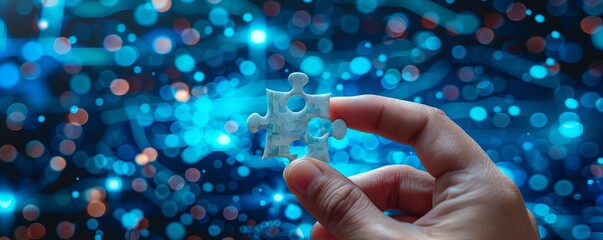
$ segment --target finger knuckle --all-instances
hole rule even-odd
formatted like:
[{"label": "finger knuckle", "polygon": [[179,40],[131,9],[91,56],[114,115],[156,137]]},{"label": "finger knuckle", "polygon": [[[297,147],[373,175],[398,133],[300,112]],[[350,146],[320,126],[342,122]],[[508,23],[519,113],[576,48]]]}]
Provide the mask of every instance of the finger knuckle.
[{"label": "finger knuckle", "polygon": [[346,184],[338,184],[339,187],[335,188],[322,188],[326,191],[321,195],[324,196],[321,204],[323,207],[323,216],[326,216],[329,220],[328,224],[332,224],[327,228],[337,228],[338,226],[347,225],[346,221],[352,220],[348,214],[353,208],[360,208],[364,207],[358,205],[363,195],[362,191],[358,188],[352,185]]}]

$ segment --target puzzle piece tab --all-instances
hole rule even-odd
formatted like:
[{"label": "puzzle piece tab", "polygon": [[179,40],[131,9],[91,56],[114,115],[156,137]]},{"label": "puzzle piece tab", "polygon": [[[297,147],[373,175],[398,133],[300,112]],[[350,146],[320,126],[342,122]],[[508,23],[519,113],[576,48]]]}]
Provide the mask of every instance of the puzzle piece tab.
[{"label": "puzzle piece tab", "polygon": [[[293,87],[291,91],[287,92],[280,92],[266,89],[268,100],[268,107],[266,116],[262,117],[258,113],[254,113],[249,116],[247,122],[248,128],[253,134],[262,128],[266,129],[266,144],[264,152],[263,159],[275,157],[284,157],[291,161],[301,157],[290,153],[290,146],[294,141],[299,140],[303,141],[308,145],[308,150],[305,156],[325,161],[329,161],[328,148],[328,137],[332,136],[338,139],[342,139],[346,133],[346,125],[344,121],[339,118],[332,123],[331,132],[319,137],[312,136],[308,131],[308,125],[311,119],[318,118],[329,119],[329,104],[330,94],[311,95],[307,94],[303,91],[303,87],[308,83],[309,79],[306,74],[300,72],[296,72],[289,75],[289,80]],[[306,104],[304,108],[298,112],[291,111],[287,106],[288,100],[295,95],[303,98]]]}]

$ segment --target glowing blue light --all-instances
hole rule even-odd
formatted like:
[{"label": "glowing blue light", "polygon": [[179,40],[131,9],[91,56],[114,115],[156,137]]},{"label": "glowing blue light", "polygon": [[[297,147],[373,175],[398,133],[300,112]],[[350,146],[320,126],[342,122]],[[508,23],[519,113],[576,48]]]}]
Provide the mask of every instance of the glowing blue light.
[{"label": "glowing blue light", "polygon": [[301,64],[300,67],[302,71],[311,76],[319,76],[324,70],[325,66],[323,61],[320,57],[314,56],[309,56],[304,59]]},{"label": "glowing blue light", "polygon": [[182,72],[189,72],[193,70],[195,66],[195,60],[191,55],[187,54],[180,54],[182,55],[178,55],[175,60],[175,64],[176,68]]},{"label": "glowing blue light", "polygon": [[591,36],[591,40],[594,46],[599,49],[602,50],[603,50],[603,26],[599,26],[594,30],[592,35]]},{"label": "glowing blue light", "polygon": [[574,188],[573,184],[570,181],[566,180],[561,180],[556,183],[555,182],[554,189],[555,193],[559,195],[560,196],[567,196],[573,192]]},{"label": "glowing blue light", "polygon": [[156,23],[158,19],[158,12],[154,9],[150,3],[146,3],[139,6],[135,9],[134,14],[134,18],[137,23],[143,26],[150,26]]},{"label": "glowing blue light", "polygon": [[539,203],[534,206],[534,213],[539,216],[544,216],[548,214],[550,210],[550,207],[545,204],[543,204]]},{"label": "glowing blue light", "polygon": [[282,194],[278,193],[276,195],[275,193],[273,197],[274,201],[279,202],[281,202],[284,198],[284,196]]},{"label": "glowing blue light", "polygon": [[214,7],[209,14],[209,19],[212,24],[217,26],[221,26],[226,25],[229,19],[228,12],[225,8],[219,7]]},{"label": "glowing blue light", "polygon": [[138,58],[138,50],[135,48],[129,46],[125,46],[121,48],[115,53],[114,58],[115,62],[120,66],[124,67],[132,65]]},{"label": "glowing blue light", "polygon": [[485,108],[477,106],[477,107],[472,107],[469,114],[471,119],[472,119],[479,122],[485,120],[487,117],[487,112]]},{"label": "glowing blue light", "polygon": [[352,60],[350,64],[350,68],[351,72],[357,75],[361,75],[365,74],[369,72],[372,66],[370,60],[364,57],[357,57]]},{"label": "glowing blue light", "polygon": [[545,17],[543,15],[539,14],[537,14],[536,16],[535,14],[535,18],[534,16],[536,22],[541,23],[543,23],[545,21]]},{"label": "glowing blue light", "polygon": [[535,65],[530,68],[529,72],[531,76],[537,79],[542,79],[546,77],[548,73],[548,71],[545,66]]},{"label": "glowing blue light", "polygon": [[239,69],[242,74],[248,76],[250,76],[254,74],[257,70],[256,64],[251,61],[246,60],[240,63],[242,64],[239,65]]},{"label": "glowing blue light", "polygon": [[218,236],[220,234],[221,230],[219,226],[215,225],[211,225],[208,229],[209,234],[214,237]]},{"label": "glowing blue light", "polygon": [[267,39],[266,32],[263,30],[257,29],[250,32],[250,39],[252,43],[258,44],[262,44],[266,42],[266,37]]},{"label": "glowing blue light", "polygon": [[298,205],[294,204],[290,204],[286,207],[285,212],[285,216],[290,219],[292,220],[296,220],[300,218],[302,215],[302,210]]},{"label": "glowing blue light", "polygon": [[34,41],[30,41],[25,44],[22,49],[22,57],[28,61],[36,61],[40,59],[43,55],[44,54],[44,50],[42,46],[38,42]]},{"label": "glowing blue light", "polygon": [[227,145],[231,143],[231,138],[226,134],[223,133],[218,136],[217,141],[220,145]]},{"label": "glowing blue light", "polygon": [[545,176],[540,174],[536,174],[531,177],[530,178],[528,182],[529,187],[533,189],[533,190],[540,191],[545,189],[548,185],[549,181]]},{"label": "glowing blue light", "polygon": [[513,116],[517,116],[521,113],[521,109],[517,106],[513,105],[515,106],[510,106],[508,110],[509,114]]},{"label": "glowing blue light", "polygon": [[441,44],[441,43],[440,39],[435,36],[430,36],[432,37],[428,37],[425,41],[425,47],[430,50],[436,50],[440,48]]},{"label": "glowing blue light", "polygon": [[565,100],[565,106],[570,109],[576,109],[579,105],[578,101],[572,98],[569,98]]},{"label": "glowing blue light", "polygon": [[142,217],[143,216],[139,216],[138,211],[131,211],[133,212],[126,213],[122,215],[120,221],[121,219],[122,226],[126,229],[133,229],[137,227]]},{"label": "glowing blue light", "polygon": [[560,37],[562,35],[557,31],[552,31],[551,34],[552,37],[556,39]]},{"label": "glowing blue light", "polygon": [[235,32],[233,28],[227,27],[229,28],[225,28],[224,30],[224,34],[226,37],[230,37],[234,36]]},{"label": "glowing blue light", "polygon": [[119,191],[122,189],[122,180],[119,178],[111,177],[113,178],[108,178],[106,181],[106,187],[108,191],[114,191],[112,192]]},{"label": "glowing blue light", "polygon": [[453,46],[452,53],[453,57],[455,57],[457,59],[461,59],[465,57],[466,55],[466,49],[462,46],[458,45],[454,47]]},{"label": "glowing blue light", "polygon": [[77,74],[73,76],[72,77],[70,81],[70,88],[76,93],[81,94],[85,94],[90,90],[91,86],[91,80],[89,76],[85,74]]},{"label": "glowing blue light", "polygon": [[180,223],[176,222],[171,222],[166,228],[166,232],[167,236],[171,239],[182,239],[185,235],[185,230],[184,226]]},{"label": "glowing blue light", "polygon": [[74,198],[78,198],[80,195],[81,194],[77,191],[73,191],[72,193],[72,197]]},{"label": "glowing blue light", "polygon": [[249,13],[247,13],[243,14],[243,17],[242,17],[245,22],[249,22],[253,20],[253,15]]},{"label": "glowing blue light", "polygon": [[196,72],[194,75],[194,80],[198,82],[202,82],[205,78],[205,74],[202,72]]},{"label": "glowing blue light", "polygon": [[567,121],[562,123],[561,123],[558,129],[559,133],[563,136],[569,138],[574,138],[578,137],[582,135],[584,130],[583,126],[580,122],[576,121]]},{"label": "glowing blue light", "polygon": [[237,169],[237,173],[242,177],[246,177],[250,174],[250,170],[249,167],[245,166],[241,166]]},{"label": "glowing blue light", "polygon": [[591,235],[591,230],[589,226],[584,224],[580,224],[575,226],[572,228],[572,236],[576,239],[580,239],[578,240],[584,239],[588,239]]},{"label": "glowing blue light", "polygon": [[99,225],[98,220],[97,220],[93,218],[89,219],[86,223],[86,226],[91,230],[95,230],[98,226]]},{"label": "glowing blue light", "polygon": [[41,115],[39,116],[38,117],[38,122],[42,123],[43,122],[44,122],[46,118],[44,117],[46,116]]},{"label": "glowing blue light", "polygon": [[10,63],[5,63],[1,65],[0,66],[0,76],[2,76],[2,80],[0,82],[0,88],[10,88],[14,86],[19,82],[20,78],[20,74],[19,67],[15,64],[8,62]]},{"label": "glowing blue light", "polygon": [[167,135],[164,140],[165,145],[172,148],[176,147],[180,144],[180,140],[178,136],[173,134],[169,134],[171,135]]},{"label": "glowing blue light", "polygon": [[548,120],[547,116],[542,113],[534,113],[530,118],[530,122],[533,126],[538,127],[542,127],[546,125],[548,121]]},{"label": "glowing blue light", "polygon": [[16,201],[14,195],[7,193],[0,193],[0,212],[11,212],[15,209]]}]

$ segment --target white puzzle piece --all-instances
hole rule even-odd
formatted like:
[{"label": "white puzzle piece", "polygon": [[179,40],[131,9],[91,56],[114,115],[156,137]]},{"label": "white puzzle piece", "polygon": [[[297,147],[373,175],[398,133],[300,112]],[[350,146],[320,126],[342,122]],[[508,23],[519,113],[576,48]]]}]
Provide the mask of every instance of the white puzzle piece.
[{"label": "white puzzle piece", "polygon": [[[266,116],[262,117],[258,113],[254,113],[249,116],[247,121],[248,129],[253,133],[257,132],[260,128],[266,129],[266,144],[264,152],[263,159],[278,157],[284,157],[291,161],[304,156],[299,156],[290,153],[290,144],[297,140],[302,140],[307,144],[308,150],[305,156],[325,161],[329,161],[328,147],[328,137],[332,136],[338,139],[342,139],[346,133],[346,125],[344,121],[340,119],[335,120],[332,125],[331,132],[319,137],[312,136],[308,131],[308,125],[311,119],[316,118],[330,119],[329,114],[329,106],[330,94],[311,95],[307,94],[303,91],[303,87],[308,83],[309,79],[306,74],[300,72],[296,72],[289,75],[289,80],[293,87],[291,91],[287,92],[280,92],[266,89],[268,100],[268,107]],[[294,96],[299,96],[303,98],[306,104],[304,108],[298,112],[291,111],[287,106],[288,100]]]}]

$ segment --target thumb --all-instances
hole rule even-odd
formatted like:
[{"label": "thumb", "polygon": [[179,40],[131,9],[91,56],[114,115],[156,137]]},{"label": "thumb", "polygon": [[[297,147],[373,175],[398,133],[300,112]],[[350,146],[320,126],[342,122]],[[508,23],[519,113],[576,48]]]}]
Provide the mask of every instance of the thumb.
[{"label": "thumb", "polygon": [[355,184],[325,163],[314,159],[305,158],[294,161],[288,165],[283,174],[288,187],[308,212],[328,231],[340,239],[361,239],[374,238],[376,234],[382,234],[384,239],[389,237],[386,229],[390,229],[395,223],[384,215]]}]

